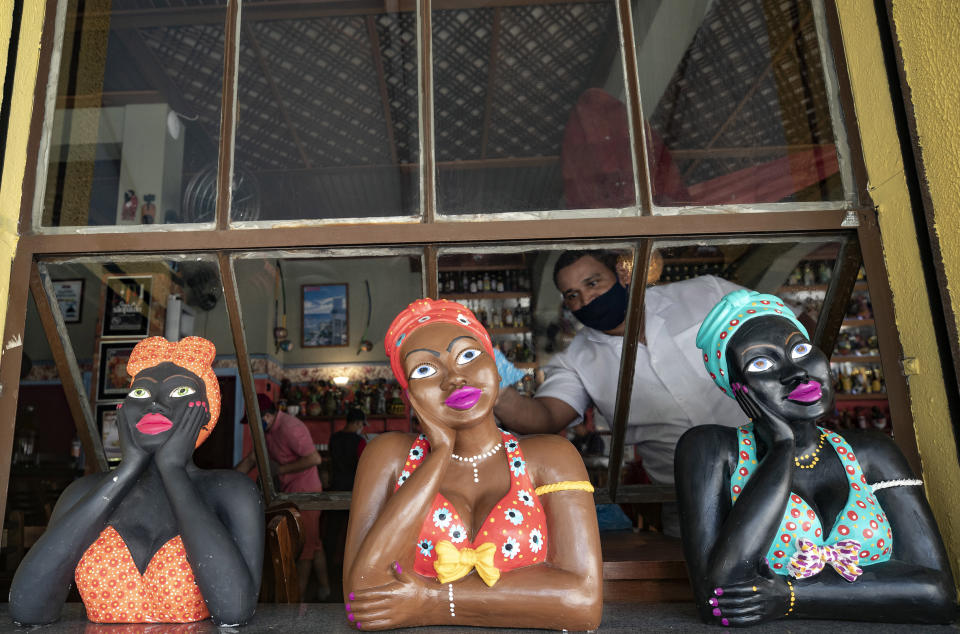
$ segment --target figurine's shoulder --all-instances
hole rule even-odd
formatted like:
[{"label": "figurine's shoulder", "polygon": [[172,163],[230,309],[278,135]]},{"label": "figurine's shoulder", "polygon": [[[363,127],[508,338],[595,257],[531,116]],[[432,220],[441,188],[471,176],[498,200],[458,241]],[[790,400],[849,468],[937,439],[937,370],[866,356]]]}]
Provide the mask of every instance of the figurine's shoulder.
[{"label": "figurine's shoulder", "polygon": [[683,434],[678,442],[678,451],[683,447],[689,447],[712,446],[721,451],[731,448],[735,448],[737,444],[737,438],[742,428],[711,424],[691,427]]},{"label": "figurine's shoulder", "polygon": [[585,479],[585,470],[581,456],[575,447],[565,437],[555,434],[540,434],[528,436],[517,437],[520,449],[526,462],[535,476],[535,481],[539,483],[546,483],[567,480],[574,480]]},{"label": "figurine's shoulder", "polygon": [[189,475],[194,485],[207,501],[225,501],[231,504],[235,504],[244,499],[257,503],[261,502],[261,493],[254,481],[246,475],[231,469],[199,469],[190,470]]},{"label": "figurine's shoulder", "polygon": [[[402,463],[416,442],[422,436],[414,433],[398,432],[388,432],[376,436],[366,445],[360,458],[360,464],[373,462],[377,464],[391,464],[398,461]],[[424,440],[423,445],[429,448],[429,443]]]},{"label": "figurine's shoulder", "polygon": [[887,434],[874,430],[849,429],[837,432],[849,445],[862,469],[869,479],[891,479],[912,477],[912,472],[906,459],[899,448]]}]

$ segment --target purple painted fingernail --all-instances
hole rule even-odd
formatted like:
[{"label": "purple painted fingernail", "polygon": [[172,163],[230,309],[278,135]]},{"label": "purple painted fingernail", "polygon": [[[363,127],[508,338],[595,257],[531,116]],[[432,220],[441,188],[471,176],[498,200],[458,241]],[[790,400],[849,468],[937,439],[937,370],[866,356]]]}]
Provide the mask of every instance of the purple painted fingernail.
[{"label": "purple painted fingernail", "polygon": [[718,596],[722,596],[724,592],[722,588],[718,587],[714,589],[714,594]]},{"label": "purple painted fingernail", "polygon": [[729,622],[727,618],[723,618],[722,620],[721,618],[721,624],[724,626],[729,626]]},{"label": "purple painted fingernail", "polygon": [[190,402],[189,404],[188,402],[188,408],[190,408],[194,407],[194,402]]},{"label": "purple painted fingernail", "polygon": [[359,623],[356,623],[357,630],[358,629],[362,629],[361,623],[357,622]]},{"label": "purple painted fingernail", "polygon": [[749,392],[748,391],[747,387],[745,385],[741,385],[741,390],[745,393]]},{"label": "purple painted fingernail", "polygon": [[354,600],[355,596],[353,592],[350,592],[348,596],[349,600]]},{"label": "purple painted fingernail", "polygon": [[353,621],[355,620],[355,616],[351,613],[348,613],[347,617],[349,621]]},{"label": "purple painted fingernail", "polygon": [[718,606],[718,599],[714,597],[715,598],[710,598],[708,601],[709,605],[714,606],[714,607]]},{"label": "purple painted fingernail", "polygon": [[402,568],[398,562],[395,562],[395,567],[398,574],[402,574]]},{"label": "purple painted fingernail", "polygon": [[714,616],[721,616],[722,613],[720,609],[717,607],[718,608],[714,608],[712,612]]},{"label": "purple painted fingernail", "polygon": [[345,603],[345,609],[347,612],[351,612],[351,606],[348,602],[346,605]]}]

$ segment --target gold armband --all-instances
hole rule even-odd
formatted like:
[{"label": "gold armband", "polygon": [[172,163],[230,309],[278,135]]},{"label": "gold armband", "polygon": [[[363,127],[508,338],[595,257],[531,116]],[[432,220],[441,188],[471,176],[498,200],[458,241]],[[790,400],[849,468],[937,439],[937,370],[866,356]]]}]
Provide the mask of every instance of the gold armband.
[{"label": "gold armband", "polygon": [[576,490],[590,492],[594,492],[594,488],[589,481],[562,481],[556,483],[544,485],[536,488],[535,491],[536,495],[539,496],[549,493],[560,491]]}]

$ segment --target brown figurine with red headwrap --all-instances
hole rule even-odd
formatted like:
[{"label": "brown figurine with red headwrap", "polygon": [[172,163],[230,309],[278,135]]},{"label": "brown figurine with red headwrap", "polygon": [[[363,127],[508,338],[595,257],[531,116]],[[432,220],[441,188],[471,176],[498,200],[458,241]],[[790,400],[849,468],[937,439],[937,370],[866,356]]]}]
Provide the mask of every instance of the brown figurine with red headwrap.
[{"label": "brown figurine with red headwrap", "polygon": [[71,484],[58,501],[46,532],[29,551],[17,571],[10,590],[10,614],[19,624],[42,624],[56,621],[74,579],[91,621],[103,623],[192,622],[210,617],[219,625],[243,624],[253,616],[259,589],[264,539],[264,520],[261,496],[252,481],[232,470],[201,470],[192,463],[193,450],[211,433],[220,411],[220,390],[211,365],[216,352],[211,341],[189,336],[176,344],[156,336],[137,343],[126,368],[132,377],[131,388],[118,410],[118,426],[123,459],[116,470],[86,476]]},{"label": "brown figurine with red headwrap", "polygon": [[361,630],[430,625],[595,629],[601,620],[601,560],[595,507],[585,468],[575,448],[559,435],[520,438],[497,428],[492,411],[500,386],[490,337],[470,310],[452,301],[423,299],[416,301],[395,318],[384,340],[395,377],[404,386],[425,434],[385,434],[373,440],[361,457],[353,492],[344,565],[346,618]]}]

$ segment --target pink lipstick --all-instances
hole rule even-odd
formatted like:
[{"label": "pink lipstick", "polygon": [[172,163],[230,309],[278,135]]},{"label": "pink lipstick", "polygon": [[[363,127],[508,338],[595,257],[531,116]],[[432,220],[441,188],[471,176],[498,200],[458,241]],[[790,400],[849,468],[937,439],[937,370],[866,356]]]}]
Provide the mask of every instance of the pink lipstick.
[{"label": "pink lipstick", "polygon": [[812,403],[821,399],[822,395],[821,383],[814,381],[809,381],[799,385],[786,397],[791,400],[803,403]]},{"label": "pink lipstick", "polygon": [[478,388],[469,386],[464,386],[454,391],[445,401],[445,405],[457,410],[467,410],[473,407],[479,400],[482,394],[482,390]]},{"label": "pink lipstick", "polygon": [[155,413],[151,413],[143,416],[136,425],[137,429],[142,433],[150,435],[158,434],[169,430],[173,425],[172,421],[161,414]]}]

